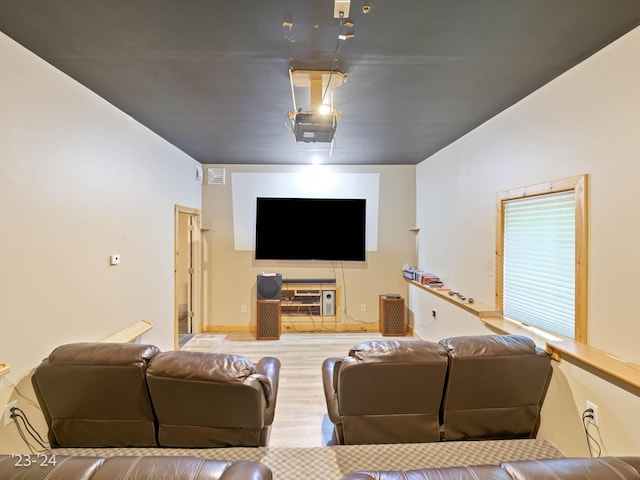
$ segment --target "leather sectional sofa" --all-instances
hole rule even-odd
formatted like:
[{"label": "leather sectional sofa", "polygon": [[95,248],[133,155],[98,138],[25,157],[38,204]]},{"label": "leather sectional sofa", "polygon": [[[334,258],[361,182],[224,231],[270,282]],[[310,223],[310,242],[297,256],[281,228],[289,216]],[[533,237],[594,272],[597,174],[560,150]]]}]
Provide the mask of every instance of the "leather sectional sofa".
[{"label": "leather sectional sofa", "polygon": [[49,429],[48,436],[51,447],[189,447],[266,446],[274,416],[278,386],[280,363],[276,358],[266,357],[254,364],[242,356],[199,352],[161,352],[154,345],[107,343],[78,343],[59,346],[36,368],[32,377],[33,386]]},{"label": "leather sectional sofa", "polygon": [[485,465],[433,468],[405,471],[363,471],[348,473],[342,480],[494,480],[640,480],[640,457],[604,457],[602,458],[566,458],[505,462],[499,465]]},{"label": "leather sectional sofa", "polygon": [[551,358],[529,338],[517,335],[485,335],[443,339],[438,343],[420,340],[386,340],[366,342],[353,347],[346,357],[325,359],[322,368],[323,384],[329,419],[334,423],[336,442],[342,444],[430,442],[444,440],[461,440],[535,438],[539,425],[541,408],[552,373]]},{"label": "leather sectional sofa", "polygon": [[241,461],[234,462],[228,461],[209,460],[186,456],[159,456],[155,457],[121,456],[106,458],[101,457],[61,456],[46,458],[34,456],[28,458],[8,455],[0,455],[0,479],[5,480],[112,480],[116,479],[141,480],[272,480],[272,472],[267,466],[259,462]]}]

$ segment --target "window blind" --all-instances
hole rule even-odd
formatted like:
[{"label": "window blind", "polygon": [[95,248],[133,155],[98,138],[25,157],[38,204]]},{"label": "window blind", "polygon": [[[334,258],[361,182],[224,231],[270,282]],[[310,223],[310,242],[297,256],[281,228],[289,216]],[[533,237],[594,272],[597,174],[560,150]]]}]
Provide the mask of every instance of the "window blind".
[{"label": "window blind", "polygon": [[575,311],[575,191],[569,191],[505,201],[504,226],[503,275],[503,313],[506,317],[574,339]]}]

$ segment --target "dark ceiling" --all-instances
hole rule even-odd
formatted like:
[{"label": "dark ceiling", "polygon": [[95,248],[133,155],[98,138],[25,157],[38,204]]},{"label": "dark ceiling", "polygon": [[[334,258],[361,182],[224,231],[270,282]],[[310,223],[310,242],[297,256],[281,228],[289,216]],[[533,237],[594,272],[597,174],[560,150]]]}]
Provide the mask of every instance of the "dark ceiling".
[{"label": "dark ceiling", "polygon": [[[202,163],[307,164],[315,154],[326,164],[417,164],[640,24],[640,0],[351,0],[349,17],[352,27],[334,16],[334,0],[0,0],[0,30],[101,96]],[[293,110],[289,69],[338,70],[347,74],[347,82],[334,89],[335,109],[341,112],[334,143],[296,143],[286,112]],[[309,109],[309,88],[295,88],[298,107]],[[339,41],[338,36],[355,33],[355,37]]]}]

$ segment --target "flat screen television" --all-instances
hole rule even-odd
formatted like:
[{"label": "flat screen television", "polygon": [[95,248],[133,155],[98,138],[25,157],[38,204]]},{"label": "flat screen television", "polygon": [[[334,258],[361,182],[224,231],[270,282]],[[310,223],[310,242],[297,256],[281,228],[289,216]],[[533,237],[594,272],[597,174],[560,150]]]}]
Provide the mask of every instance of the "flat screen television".
[{"label": "flat screen television", "polygon": [[302,198],[258,197],[256,207],[255,256],[256,260],[320,260],[343,261],[365,261],[366,244],[366,199],[325,198]]}]

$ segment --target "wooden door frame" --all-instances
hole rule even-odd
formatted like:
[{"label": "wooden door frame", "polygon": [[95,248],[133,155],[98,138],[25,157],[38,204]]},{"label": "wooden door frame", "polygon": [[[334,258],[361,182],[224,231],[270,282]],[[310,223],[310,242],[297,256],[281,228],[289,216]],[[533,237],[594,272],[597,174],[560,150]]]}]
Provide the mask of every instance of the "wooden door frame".
[{"label": "wooden door frame", "polygon": [[192,333],[200,333],[202,329],[202,253],[201,230],[201,211],[198,209],[179,205],[175,205],[174,208],[174,349],[179,349],[178,302],[178,283],[177,276],[178,260],[177,255],[178,251],[180,227],[179,224],[179,218],[181,214],[188,214],[192,219],[192,224],[194,228],[192,232],[191,250],[193,270],[191,290],[192,290],[192,307],[193,315],[191,320],[192,328]]}]

